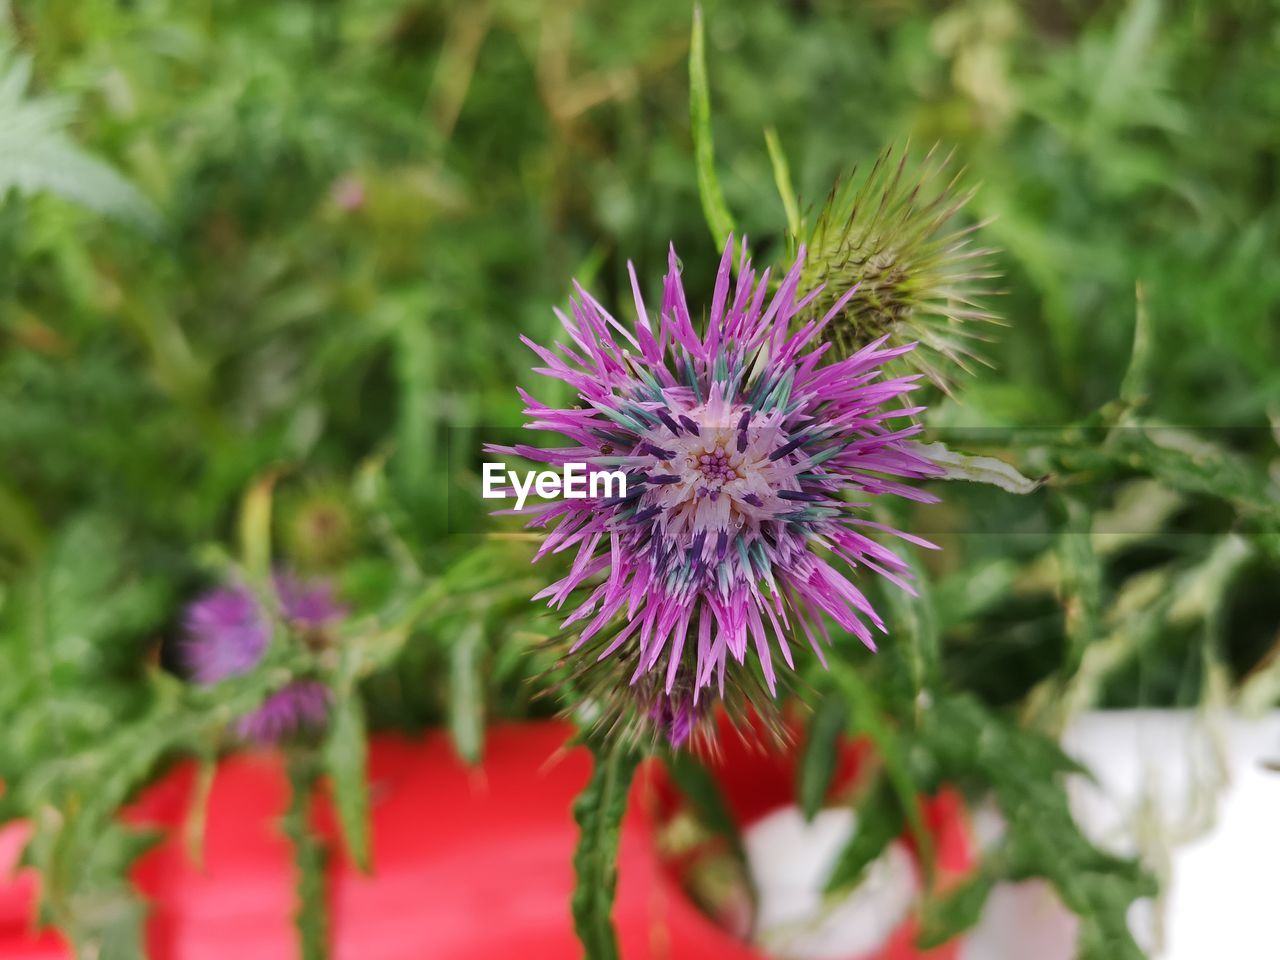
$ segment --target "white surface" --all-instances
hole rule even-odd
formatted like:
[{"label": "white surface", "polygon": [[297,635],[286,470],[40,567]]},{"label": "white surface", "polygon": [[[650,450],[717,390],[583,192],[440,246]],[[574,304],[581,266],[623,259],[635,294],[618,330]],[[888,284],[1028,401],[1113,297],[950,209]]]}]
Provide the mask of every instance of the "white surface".
[{"label": "white surface", "polygon": [[[1280,776],[1263,765],[1280,759],[1280,712],[1254,722],[1223,714],[1212,716],[1186,711],[1119,711],[1084,714],[1066,733],[1063,747],[1093,771],[1098,784],[1074,777],[1068,787],[1074,813],[1096,844],[1119,854],[1140,856],[1162,880],[1159,901],[1139,903],[1129,916],[1131,926],[1154,960],[1280,960]],[[823,914],[820,889],[854,824],[848,810],[826,811],[807,827],[796,809],[784,809],[750,828],[744,838],[761,896],[761,943],[777,955],[814,960],[845,960],[867,953],[884,940],[904,915],[915,885],[909,854],[899,846],[878,864],[867,887]],[[1077,922],[1042,882],[997,887],[977,928],[967,937],[961,960],[1073,960]],[[972,815],[978,843],[991,842],[1000,832],[999,816],[983,808]]]},{"label": "white surface", "polygon": [[1074,916],[1063,908],[1050,886],[1042,881],[1028,881],[1023,883],[999,885],[989,897],[980,925],[967,936],[961,951],[961,960],[1072,960],[1077,932],[1077,922]]},{"label": "white surface", "polygon": [[[1073,810],[1093,841],[1112,852],[1140,856],[1162,880],[1162,896],[1154,903],[1138,904],[1129,921],[1140,942],[1159,960],[1278,960],[1280,948],[1280,774],[1265,770],[1264,763],[1280,758],[1280,713],[1252,723],[1227,714],[1208,715],[1189,711],[1120,711],[1084,714],[1064,736],[1064,749],[1094,771],[1098,785],[1076,777],[1069,787]],[[1074,956],[1075,920],[1042,884],[1021,884],[998,889],[961,955],[964,960],[1069,960]]]},{"label": "white surface", "polygon": [[808,824],[796,807],[784,807],[750,826],[743,838],[758,894],[757,943],[775,955],[800,960],[849,960],[867,955],[881,945],[908,914],[918,893],[913,860],[903,845],[896,842],[868,869],[866,881],[851,895],[824,907],[822,890],[838,856],[856,827],[856,818],[849,808],[823,810]]}]

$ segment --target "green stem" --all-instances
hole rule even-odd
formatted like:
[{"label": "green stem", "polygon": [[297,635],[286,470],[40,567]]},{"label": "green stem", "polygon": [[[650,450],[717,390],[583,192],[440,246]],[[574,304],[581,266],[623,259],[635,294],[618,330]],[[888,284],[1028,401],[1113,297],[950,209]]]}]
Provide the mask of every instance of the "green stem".
[{"label": "green stem", "polygon": [[572,898],[572,910],[577,934],[584,947],[586,960],[617,960],[618,948],[611,917],[617,879],[617,853],[622,818],[626,809],[630,784],[642,755],[635,746],[624,741],[607,742],[588,737],[587,744],[595,759],[591,780],[574,803],[574,815],[580,830],[579,840],[574,860],[576,885]]},{"label": "green stem", "polygon": [[290,787],[290,803],[283,821],[283,829],[293,848],[297,878],[298,901],[295,916],[303,960],[325,960],[328,956],[327,891],[325,871],[327,852],[324,842],[315,833],[310,822],[311,800],[321,769],[314,750],[308,747],[298,747],[289,752],[287,762]]}]

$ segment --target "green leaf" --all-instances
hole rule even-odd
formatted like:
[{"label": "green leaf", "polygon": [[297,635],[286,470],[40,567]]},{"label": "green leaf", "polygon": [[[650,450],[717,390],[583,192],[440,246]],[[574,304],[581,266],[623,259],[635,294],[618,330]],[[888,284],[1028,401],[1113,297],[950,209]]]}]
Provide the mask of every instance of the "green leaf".
[{"label": "green leaf", "polygon": [[[189,729],[171,722],[176,704],[163,696],[154,706],[154,712],[106,732],[93,745],[50,756],[21,770],[19,780],[6,782],[6,791],[33,823],[35,832],[27,851],[28,860],[41,874],[39,911],[42,918],[65,931],[80,955],[126,960],[140,956],[145,909],[128,881],[128,867],[154,841],[155,835],[125,829],[115,820],[119,808],[139,787],[158,773],[161,756],[185,742]],[[161,685],[162,694],[172,690]]]},{"label": "green leaf", "polygon": [[689,60],[690,88],[690,113],[698,187],[704,215],[718,248],[722,249],[735,231],[734,221],[725,201],[716,172],[711,119],[711,109],[705,52],[705,36],[701,6],[694,4]]},{"label": "green leaf", "polygon": [[204,864],[204,839],[206,830],[208,806],[217,771],[218,759],[215,751],[210,748],[202,752],[197,770],[193,797],[183,824],[183,840],[188,858],[199,867]]},{"label": "green leaf", "polygon": [[272,469],[255,480],[245,493],[242,500],[238,522],[242,562],[255,583],[265,583],[270,573],[272,552],[272,518],[273,492],[278,473]]},{"label": "green leaf", "polygon": [[[1091,960],[1139,960],[1143,956],[1128,930],[1127,915],[1134,900],[1155,894],[1155,883],[1137,862],[1114,857],[1094,847],[1074,820],[1060,774],[1084,772],[1080,766],[1064,754],[1056,742],[987,708],[969,695],[941,698],[927,714],[918,737],[935,764],[938,778],[951,783],[979,782],[993,791],[1006,827],[998,856],[988,856],[987,867],[998,878],[1016,880],[1042,876],[1052,884],[1063,903],[1080,917],[1079,957]],[[974,884],[949,911],[947,932],[956,933],[956,924],[976,917],[984,897],[982,884]]]},{"label": "green leaf", "polygon": [[[903,558],[907,563],[915,595],[890,585],[883,591],[893,630],[909,668],[912,684],[918,705],[925,702],[929,693],[939,685],[941,676],[941,633],[938,621],[938,606],[933,595],[929,573],[909,553]],[[897,525],[889,511],[877,511],[877,519],[892,526]]]},{"label": "green leaf", "polygon": [[688,800],[698,821],[723,839],[737,862],[754,904],[756,892],[741,833],[723,794],[711,772],[695,757],[684,751],[673,751],[666,758],[666,763],[673,780],[683,796]]},{"label": "green leaf", "polygon": [[29,57],[0,54],[0,198],[12,189],[27,195],[48,193],[108,216],[150,227],[159,219],[152,204],[127,180],[112,167],[83,150],[65,133],[73,118],[69,103],[54,97],[28,97],[32,63]]},{"label": "green leaf", "polygon": [[1029,494],[1040,488],[1048,478],[1042,477],[1034,480],[1026,477],[1011,465],[997,458],[982,456],[970,456],[951,451],[941,441],[927,444],[916,444],[917,452],[944,469],[944,479],[959,480],[993,485],[1013,494]]},{"label": "green leaf", "polygon": [[934,842],[923,820],[920,794],[914,783],[908,762],[906,745],[896,729],[887,722],[875,691],[854,669],[837,661],[831,664],[831,674],[846,695],[852,714],[851,733],[865,735],[872,743],[890,784],[897,795],[912,836],[916,843],[927,884],[931,884],[934,870]]},{"label": "green leaf", "polygon": [[478,764],[482,758],[484,742],[484,688],[481,673],[481,665],[484,648],[483,638],[484,628],[480,618],[471,619],[462,629],[450,649],[449,729],[455,750],[468,764]]},{"label": "green leaf", "polygon": [[1134,331],[1130,362],[1120,388],[1120,398],[1130,406],[1138,406],[1145,402],[1149,393],[1152,368],[1154,340],[1144,286],[1138,282],[1135,291],[1136,309]]},{"label": "green leaf", "polygon": [[844,698],[834,691],[827,691],[822,697],[809,724],[803,751],[798,765],[796,790],[798,802],[806,820],[811,821],[823,804],[830,788],[838,760],[840,741],[849,719],[849,708]]},{"label": "green leaf", "polygon": [[111,820],[97,821],[68,806],[62,811],[51,805],[41,808],[34,821],[34,833],[25,853],[25,860],[41,874],[40,921],[55,924],[70,940],[78,957],[94,957],[103,960],[136,960],[144,954],[146,907],[127,879],[128,867],[158,839],[155,834],[132,831]]},{"label": "green leaf", "polygon": [[1065,653],[1057,673],[1033,689],[1028,696],[1025,715],[1036,727],[1058,735],[1081,705],[1079,697],[1093,677],[1092,670],[1084,677],[1079,676],[1083,666],[1094,667],[1105,648],[1099,644],[1104,639],[1102,617],[1103,566],[1095,548],[1092,532],[1092,513],[1077,497],[1063,494],[1054,500],[1062,515],[1062,528],[1057,537],[1056,550],[1061,571],[1060,588],[1066,638]]},{"label": "green leaf", "polygon": [[882,855],[890,843],[902,835],[905,823],[902,805],[892,789],[881,779],[874,789],[870,790],[857,806],[854,832],[840,853],[826,884],[826,893],[832,893],[854,889],[863,882],[867,868]]},{"label": "green leaf", "polygon": [[765,129],[764,135],[773,171],[776,186],[785,211],[789,235],[793,242],[798,242],[801,236],[802,226],[798,203],[791,177],[788,161],[773,126]]},{"label": "green leaf", "polygon": [[0,543],[6,544],[23,560],[34,560],[44,547],[47,534],[32,502],[19,490],[0,479]]},{"label": "green leaf", "polygon": [[1280,530],[1280,496],[1275,482],[1245,459],[1189,430],[1148,421],[1141,424],[1112,430],[1107,439],[1105,450],[1118,458],[1130,469],[1145,470],[1174,489],[1188,493],[1205,495],[1230,502],[1243,517],[1255,519],[1272,532]]},{"label": "green leaf", "polygon": [[1088,646],[1102,636],[1103,569],[1093,545],[1091,511],[1076,497],[1062,496],[1061,501],[1065,522],[1057,544],[1062,571],[1062,590],[1066,607],[1066,625],[1068,652],[1063,669],[1068,676],[1077,669]]},{"label": "green leaf", "polygon": [[942,945],[975,926],[980,918],[987,899],[994,888],[997,879],[990,870],[981,869],[944,894],[926,898],[923,905],[921,926],[916,943],[921,950],[929,950]]},{"label": "green leaf", "polygon": [[626,809],[630,784],[641,758],[639,749],[622,739],[607,744],[595,738],[587,738],[587,745],[593,754],[594,766],[590,782],[574,803],[574,816],[579,828],[579,840],[574,858],[575,884],[571,905],[576,932],[584,948],[586,960],[618,960],[618,948],[611,917],[617,879],[617,853],[622,819]]},{"label": "green leaf", "polygon": [[138,653],[135,636],[157,626],[165,615],[169,589],[162,582],[138,575],[124,528],[118,521],[100,514],[85,514],[67,521],[38,571],[23,585],[20,629],[28,641],[44,648],[32,651],[37,660],[46,659],[62,683],[75,676],[89,681],[133,664]]},{"label": "green leaf", "polygon": [[367,739],[364,714],[357,689],[338,690],[323,751],[324,766],[331,782],[335,803],[349,854],[359,869],[366,871],[370,869],[369,814],[367,775]]}]

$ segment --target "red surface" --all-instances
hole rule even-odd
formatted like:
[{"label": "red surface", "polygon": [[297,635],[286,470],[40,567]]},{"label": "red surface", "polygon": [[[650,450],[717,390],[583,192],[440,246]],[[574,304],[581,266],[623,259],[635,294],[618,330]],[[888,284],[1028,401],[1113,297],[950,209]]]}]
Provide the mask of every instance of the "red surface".
[{"label": "red surface", "polygon": [[31,929],[37,885],[36,873],[28,868],[18,869],[17,863],[30,832],[26,824],[10,824],[0,830],[0,957],[8,960],[61,960],[70,955],[58,934],[50,929],[36,934]]},{"label": "red surface", "polygon": [[[488,734],[484,767],[473,771],[457,760],[443,735],[415,742],[381,736],[373,741],[369,768],[375,875],[360,875],[339,851],[331,863],[332,923],[338,960],[573,960],[581,955],[568,913],[575,831],[570,804],[588,778],[590,762],[586,751],[562,749],[569,729],[559,724],[498,727]],[[295,955],[291,855],[276,826],[285,804],[285,777],[275,755],[234,756],[220,764],[210,800],[202,869],[187,862],[177,830],[139,865],[135,878],[155,903],[148,932],[153,960],[274,960]],[[621,835],[619,888],[615,916],[625,960],[757,960],[758,954],[721,931],[688,901],[656,857],[645,802],[635,794]],[[0,959],[33,960],[67,956],[56,934],[28,934],[34,880],[26,874],[15,884],[3,885],[21,838],[7,830],[0,834]],[[191,782],[191,769],[181,769],[151,790],[129,814],[130,821],[173,825],[180,822]],[[962,869],[967,857],[958,805],[946,798],[929,811],[938,826],[944,865]],[[753,775],[742,789],[727,781],[731,798],[774,794],[780,781]],[[325,834],[336,836],[330,813],[322,810],[318,822]],[[640,777],[636,794],[650,790],[647,776]],[[915,956],[896,947],[891,960]]]}]

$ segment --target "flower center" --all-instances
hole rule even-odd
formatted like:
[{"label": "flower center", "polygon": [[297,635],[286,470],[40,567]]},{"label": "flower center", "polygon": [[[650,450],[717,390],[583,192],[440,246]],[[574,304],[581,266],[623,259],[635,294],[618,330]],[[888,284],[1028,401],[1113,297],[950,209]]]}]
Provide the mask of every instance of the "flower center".
[{"label": "flower center", "polygon": [[800,487],[797,466],[787,454],[795,447],[795,439],[779,429],[777,414],[755,412],[745,404],[726,403],[716,391],[703,405],[657,411],[663,424],[648,431],[636,450],[650,460],[644,473],[645,485],[635,513],[626,523],[651,522],[659,535],[658,542],[691,552],[695,569],[741,555],[741,549],[730,549],[740,537],[748,547],[762,535],[762,527],[796,508],[787,498]]},{"label": "flower center", "polygon": [[707,484],[699,488],[698,495],[702,496],[719,491],[720,487],[729,482],[739,478],[739,474],[722,446],[706,449],[697,458],[693,465]]}]

